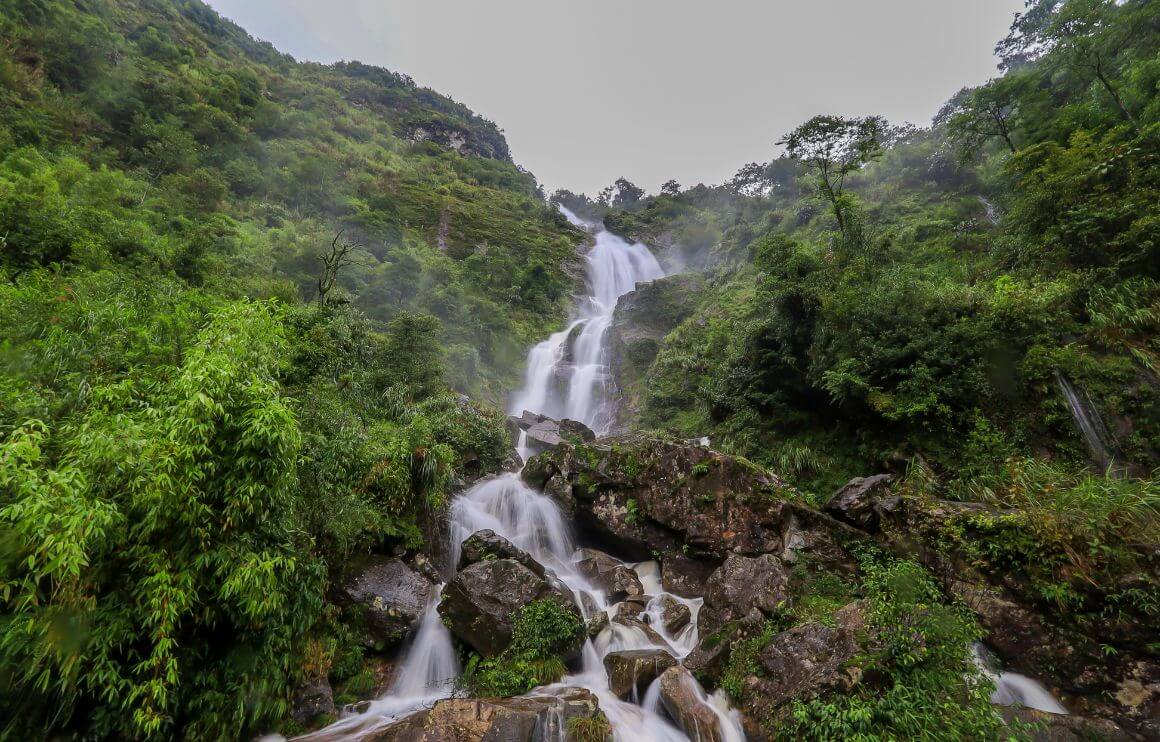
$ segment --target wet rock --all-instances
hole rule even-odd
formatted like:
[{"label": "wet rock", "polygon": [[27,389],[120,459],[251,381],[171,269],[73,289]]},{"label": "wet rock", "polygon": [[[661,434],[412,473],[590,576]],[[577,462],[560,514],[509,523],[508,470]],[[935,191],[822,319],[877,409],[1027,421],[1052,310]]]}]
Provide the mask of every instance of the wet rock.
[{"label": "wet rock", "polygon": [[333,691],[328,681],[324,676],[305,683],[296,688],[293,695],[291,717],[295,721],[302,725],[307,725],[316,720],[321,716],[334,714],[336,710],[333,700]]},{"label": "wet rock", "polygon": [[654,646],[667,650],[675,651],[663,637],[651,626],[639,618],[627,615],[617,615],[612,618],[612,623],[637,631],[644,635],[648,642]]},{"label": "wet rock", "polygon": [[569,688],[555,696],[533,695],[501,699],[482,699],[456,698],[439,701],[432,707],[394,723],[361,739],[382,742],[541,742],[545,740],[565,739],[570,721],[579,718],[605,721],[595,696],[585,689]]},{"label": "wet rock", "polygon": [[639,597],[644,595],[643,587],[637,574],[626,565],[606,554],[593,549],[581,549],[580,558],[576,565],[578,571],[597,588],[603,590],[609,602],[618,602],[630,597]]},{"label": "wet rock", "polygon": [[719,719],[713,709],[702,699],[703,695],[691,673],[684,667],[678,665],[667,670],[660,675],[660,698],[665,711],[690,738],[708,742],[723,742],[724,738]]},{"label": "wet rock", "polygon": [[501,464],[501,471],[509,473],[515,473],[520,471],[524,463],[522,457],[515,449],[511,449]]},{"label": "wet rock", "polygon": [[662,615],[662,623],[666,632],[673,637],[691,621],[691,610],[687,605],[679,602],[669,595],[662,595],[659,599]]},{"label": "wet rock", "polygon": [[609,620],[607,612],[599,611],[592,614],[586,624],[586,630],[589,637],[594,638],[600,634],[609,624]]},{"label": "wet rock", "polygon": [[436,583],[443,581],[443,577],[434,563],[429,557],[422,553],[418,553],[412,558],[410,566],[416,572],[431,582]]},{"label": "wet rock", "polygon": [[378,557],[367,560],[361,567],[354,570],[341,589],[344,598],[364,611],[368,625],[377,639],[390,645],[399,643],[416,627],[427,605],[433,586],[432,582],[409,567],[400,560]]},{"label": "wet rock", "polygon": [[707,635],[716,631],[728,622],[742,618],[755,608],[767,617],[772,617],[785,609],[790,604],[789,576],[780,559],[768,554],[753,558],[733,554],[729,556],[720,568],[710,576],[705,589],[705,601],[699,613],[698,626],[701,635]]},{"label": "wet rock", "polygon": [[610,691],[623,700],[643,698],[648,686],[666,670],[677,665],[677,661],[669,652],[652,649],[641,649],[612,652],[605,656],[603,662],[609,681]]},{"label": "wet rock", "polygon": [[703,560],[693,559],[680,554],[665,555],[661,561],[661,582],[665,590],[685,598],[703,597],[705,585],[709,577],[720,564]]},{"label": "wet rock", "polygon": [[[485,657],[495,657],[511,643],[514,621],[519,610],[533,600],[552,599],[580,619],[579,611],[571,597],[518,561],[504,558],[480,561],[469,565],[455,576],[444,589],[438,610],[451,632]],[[583,637],[577,636],[575,645],[564,653],[566,660],[577,655]]]},{"label": "wet rock", "polygon": [[509,431],[514,427],[516,437],[521,430],[526,434],[526,444],[533,454],[544,452],[565,442],[581,443],[594,441],[596,436],[593,431],[581,422],[568,419],[557,420],[525,410],[519,417],[512,416],[508,418]]},{"label": "wet rock", "polygon": [[847,523],[867,531],[876,532],[883,518],[889,517],[901,507],[901,498],[890,494],[889,486],[893,478],[891,474],[880,474],[868,477],[858,477],[851,480],[834,494],[824,506],[826,512]]},{"label": "wet rock", "polygon": [[518,562],[540,577],[545,577],[547,569],[527,553],[490,529],[484,529],[474,533],[463,542],[457,570],[461,571],[470,565],[487,560],[502,559],[511,559]]}]

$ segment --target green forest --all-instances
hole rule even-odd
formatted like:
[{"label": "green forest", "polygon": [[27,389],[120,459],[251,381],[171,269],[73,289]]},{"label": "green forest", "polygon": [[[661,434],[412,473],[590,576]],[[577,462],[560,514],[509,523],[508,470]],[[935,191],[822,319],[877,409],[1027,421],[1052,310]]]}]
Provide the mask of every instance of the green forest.
[{"label": "green forest", "polygon": [[[500,469],[513,446],[503,409],[530,347],[566,325],[589,236],[560,215],[557,203],[651,247],[665,265],[685,268],[661,312],[672,321],[662,338],[632,349],[621,393],[637,401],[625,429],[677,439],[711,436],[714,448],[778,473],[817,508],[850,477],[891,471],[909,495],[1008,508],[1010,518],[976,520],[943,534],[982,562],[1018,571],[1050,610],[1082,618],[1115,606],[1152,633],[1145,654],[1160,653],[1160,296],[1160,7],[1148,0],[1032,0],[997,47],[1001,72],[988,83],[954,93],[929,128],[822,113],[789,132],[770,131],[770,160],[746,165],[726,184],[683,187],[672,180],[655,196],[622,179],[601,194],[545,193],[534,176],[514,163],[498,125],[401,74],[357,63],[302,63],[251,37],[198,0],[0,0],[0,739],[246,739],[270,731],[304,731],[289,721],[293,689],[321,672],[348,703],[373,695],[376,650],[359,619],[332,596],[349,565],[368,555],[424,552],[450,499],[465,482]],[[865,732],[850,713],[799,704],[794,734],[842,740]],[[962,738],[996,738],[993,724],[971,717],[959,728]],[[902,726],[882,738],[921,738],[924,731]]]}]

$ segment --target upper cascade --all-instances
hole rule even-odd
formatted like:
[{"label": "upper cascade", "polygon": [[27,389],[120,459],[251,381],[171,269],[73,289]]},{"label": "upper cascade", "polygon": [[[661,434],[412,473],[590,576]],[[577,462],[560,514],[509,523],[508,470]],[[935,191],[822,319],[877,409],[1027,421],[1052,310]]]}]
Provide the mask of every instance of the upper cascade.
[{"label": "upper cascade", "polygon": [[613,403],[610,395],[608,358],[605,339],[618,298],[634,290],[638,284],[662,278],[665,274],[655,256],[642,243],[631,243],[599,226],[588,223],[566,208],[559,208],[570,222],[594,233],[594,245],[586,256],[587,285],[590,293],[578,302],[576,314],[567,327],[535,346],[529,353],[524,388],[512,396],[509,413],[517,415],[527,410],[551,417],[579,420],[600,436],[610,432],[614,419]]}]

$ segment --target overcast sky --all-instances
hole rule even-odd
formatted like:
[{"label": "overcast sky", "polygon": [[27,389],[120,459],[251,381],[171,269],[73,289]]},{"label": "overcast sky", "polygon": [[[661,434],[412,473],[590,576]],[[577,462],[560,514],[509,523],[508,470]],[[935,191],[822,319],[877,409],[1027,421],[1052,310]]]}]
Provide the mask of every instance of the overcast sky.
[{"label": "overcast sky", "polygon": [[815,113],[880,114],[897,121],[927,124],[943,102],[964,85],[981,83],[996,73],[993,46],[1005,33],[1023,0],[528,0],[209,0],[210,4],[253,34],[304,61],[358,60],[394,69],[462,102],[503,127],[516,161],[533,172],[550,190],[561,187],[593,193],[622,174],[652,192],[671,177],[686,185],[723,182],[745,163],[772,158],[776,138]]}]

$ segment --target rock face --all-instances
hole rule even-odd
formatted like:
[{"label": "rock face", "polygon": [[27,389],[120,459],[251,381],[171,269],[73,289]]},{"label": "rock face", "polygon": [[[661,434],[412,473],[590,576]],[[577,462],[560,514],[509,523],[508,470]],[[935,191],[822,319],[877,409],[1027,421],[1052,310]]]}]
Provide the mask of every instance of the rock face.
[{"label": "rock face", "polygon": [[394,723],[363,739],[382,742],[541,742],[565,738],[570,720],[580,719],[604,720],[598,701],[589,691],[571,687],[558,696],[525,696],[503,699],[450,699],[439,701],[431,708]]},{"label": "rock face", "polygon": [[[464,567],[446,586],[438,610],[451,632],[485,657],[494,657],[503,651],[511,642],[514,623],[518,611],[527,604],[537,600],[548,599],[556,601],[580,620],[580,614],[571,597],[519,561],[505,558],[480,561]],[[580,650],[579,637],[577,643],[565,657],[570,658]]]},{"label": "rock face", "polygon": [[623,700],[643,698],[648,686],[666,670],[677,665],[676,659],[666,651],[650,649],[611,652],[604,657],[604,666],[608,676],[611,691]]},{"label": "rock face", "polygon": [[723,735],[719,719],[714,711],[702,698],[695,680],[685,667],[675,666],[665,671],[660,678],[660,698],[665,711],[690,738],[707,742],[723,742]]},{"label": "rock face", "polygon": [[532,459],[522,473],[525,481],[557,498],[562,508],[574,513],[580,525],[634,558],[647,558],[654,549],[669,555],[687,548],[692,556],[721,560],[728,551],[753,556],[807,547],[847,563],[839,540],[864,538],[861,533],[799,503],[795,492],[779,478],[740,458],[724,455],[700,446],[637,436],[605,438],[579,447],[567,443]]},{"label": "rock face", "polygon": [[876,533],[884,516],[889,517],[901,507],[901,497],[889,494],[889,485],[893,478],[890,474],[880,474],[875,476],[854,478],[835,493],[825,505],[824,510],[836,518],[859,528]]},{"label": "rock face", "polygon": [[665,555],[661,561],[661,579],[663,588],[667,591],[686,598],[695,598],[703,596],[705,587],[709,577],[718,565],[712,561],[692,559],[681,554]]},{"label": "rock face", "polygon": [[660,597],[660,603],[662,611],[662,622],[667,633],[674,636],[691,622],[691,609],[686,605],[677,601],[667,594]]},{"label": "rock face", "polygon": [[401,642],[417,625],[425,609],[434,586],[431,582],[398,559],[378,557],[370,560],[359,569],[354,570],[351,576],[342,586],[343,597],[349,602],[363,608],[368,623],[376,638],[389,645]]},{"label": "rock face", "polygon": [[695,311],[704,283],[704,277],[695,271],[675,275],[638,285],[636,289],[619,299],[606,337],[609,353],[609,366],[613,386],[617,390],[620,403],[617,411],[620,424],[635,419],[639,411],[643,380],[658,352],[661,340]]},{"label": "rock face", "polygon": [[755,609],[766,617],[772,617],[789,606],[791,598],[789,591],[789,577],[780,559],[772,555],[767,554],[753,558],[730,554],[721,567],[713,573],[706,584],[704,604],[699,613],[698,626],[700,636],[707,636],[717,631],[728,622],[741,619]]},{"label": "rock face", "polygon": [[459,562],[456,566],[456,570],[462,570],[473,564],[491,559],[510,559],[518,562],[539,577],[544,578],[547,573],[547,569],[527,553],[493,531],[486,529],[474,533],[462,543]]}]

